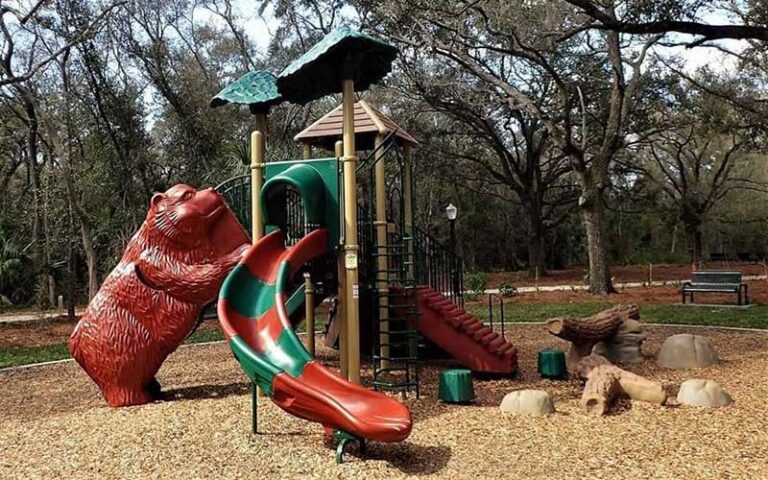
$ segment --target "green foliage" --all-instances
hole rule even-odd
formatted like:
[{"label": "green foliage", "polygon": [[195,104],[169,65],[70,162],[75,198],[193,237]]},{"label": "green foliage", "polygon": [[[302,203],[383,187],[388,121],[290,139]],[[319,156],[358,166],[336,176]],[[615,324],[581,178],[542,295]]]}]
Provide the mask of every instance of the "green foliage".
[{"label": "green foliage", "polygon": [[517,296],[518,292],[517,288],[509,282],[502,282],[498,287],[499,293],[504,297],[508,297]]},{"label": "green foliage", "polygon": [[484,294],[487,287],[487,276],[484,272],[478,271],[474,271],[466,274],[464,279],[465,289],[469,299],[473,300]]},{"label": "green foliage", "polygon": [[31,293],[28,289],[32,289],[34,274],[30,253],[31,243],[22,241],[18,235],[10,236],[4,231],[0,229],[0,295],[4,304],[16,304],[24,301]]}]

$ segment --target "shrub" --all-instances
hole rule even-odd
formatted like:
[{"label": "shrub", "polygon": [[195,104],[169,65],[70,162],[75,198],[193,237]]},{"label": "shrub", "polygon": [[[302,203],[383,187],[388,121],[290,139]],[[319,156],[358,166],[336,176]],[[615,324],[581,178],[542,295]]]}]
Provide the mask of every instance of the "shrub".
[{"label": "shrub", "polygon": [[506,282],[502,282],[498,287],[499,293],[504,297],[511,297],[517,295],[518,291],[516,287],[510,283]]},{"label": "shrub", "polygon": [[467,274],[465,278],[465,289],[470,300],[475,300],[479,296],[484,294],[487,286],[487,278],[484,272],[475,271]]}]

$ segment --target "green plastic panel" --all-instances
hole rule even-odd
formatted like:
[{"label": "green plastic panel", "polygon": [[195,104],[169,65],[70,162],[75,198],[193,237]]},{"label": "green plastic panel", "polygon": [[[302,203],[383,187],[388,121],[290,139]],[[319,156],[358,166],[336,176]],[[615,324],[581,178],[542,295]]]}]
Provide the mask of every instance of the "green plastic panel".
[{"label": "green plastic panel", "polygon": [[471,371],[467,369],[453,369],[442,371],[439,376],[439,397],[443,402],[450,403],[463,403],[471,401],[475,398]]},{"label": "green plastic panel", "polygon": [[[317,223],[325,227],[328,231],[328,239],[329,249],[337,245],[340,237],[339,186],[339,161],[335,158],[322,158],[324,159],[301,160],[267,163],[265,169],[265,183],[262,189],[262,210],[266,219],[267,233],[277,228],[269,223],[269,208],[268,201],[275,201],[279,186],[288,184],[297,189],[302,196],[308,221]],[[268,191],[274,189],[273,194]]]},{"label": "green plastic panel", "polygon": [[538,373],[545,378],[558,379],[566,377],[567,373],[565,355],[563,351],[559,349],[545,349],[538,352]]}]

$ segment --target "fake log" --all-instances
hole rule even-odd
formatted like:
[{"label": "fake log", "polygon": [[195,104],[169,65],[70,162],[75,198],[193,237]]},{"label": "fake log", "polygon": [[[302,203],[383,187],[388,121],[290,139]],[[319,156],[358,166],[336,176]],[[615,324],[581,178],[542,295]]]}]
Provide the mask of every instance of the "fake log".
[{"label": "fake log", "polygon": [[627,371],[608,363],[607,359],[596,355],[586,356],[579,366],[582,372],[586,373],[587,379],[581,400],[584,407],[588,413],[599,416],[607,413],[616,397],[622,395],[632,399],[662,405],[666,400],[667,396],[661,384]]},{"label": "fake log", "polygon": [[567,360],[567,364],[569,371],[573,372],[577,363],[586,356],[590,355],[592,349],[596,343],[606,340],[614,336],[624,321],[630,319],[639,320],[639,309],[635,306],[618,305],[591,316],[579,319],[572,317],[559,317],[551,319],[546,322],[548,330],[551,334],[571,342]]}]

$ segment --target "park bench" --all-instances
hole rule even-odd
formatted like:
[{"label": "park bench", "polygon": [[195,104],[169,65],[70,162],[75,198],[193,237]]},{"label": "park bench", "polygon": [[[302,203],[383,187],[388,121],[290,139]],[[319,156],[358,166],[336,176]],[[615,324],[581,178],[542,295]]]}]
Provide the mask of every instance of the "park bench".
[{"label": "park bench", "polygon": [[690,296],[690,302],[694,304],[694,293],[733,293],[737,295],[738,305],[749,305],[748,289],[747,285],[742,282],[742,276],[741,272],[735,271],[698,271],[692,273],[691,281],[684,283],[682,289],[682,303],[686,304],[686,296]]}]

